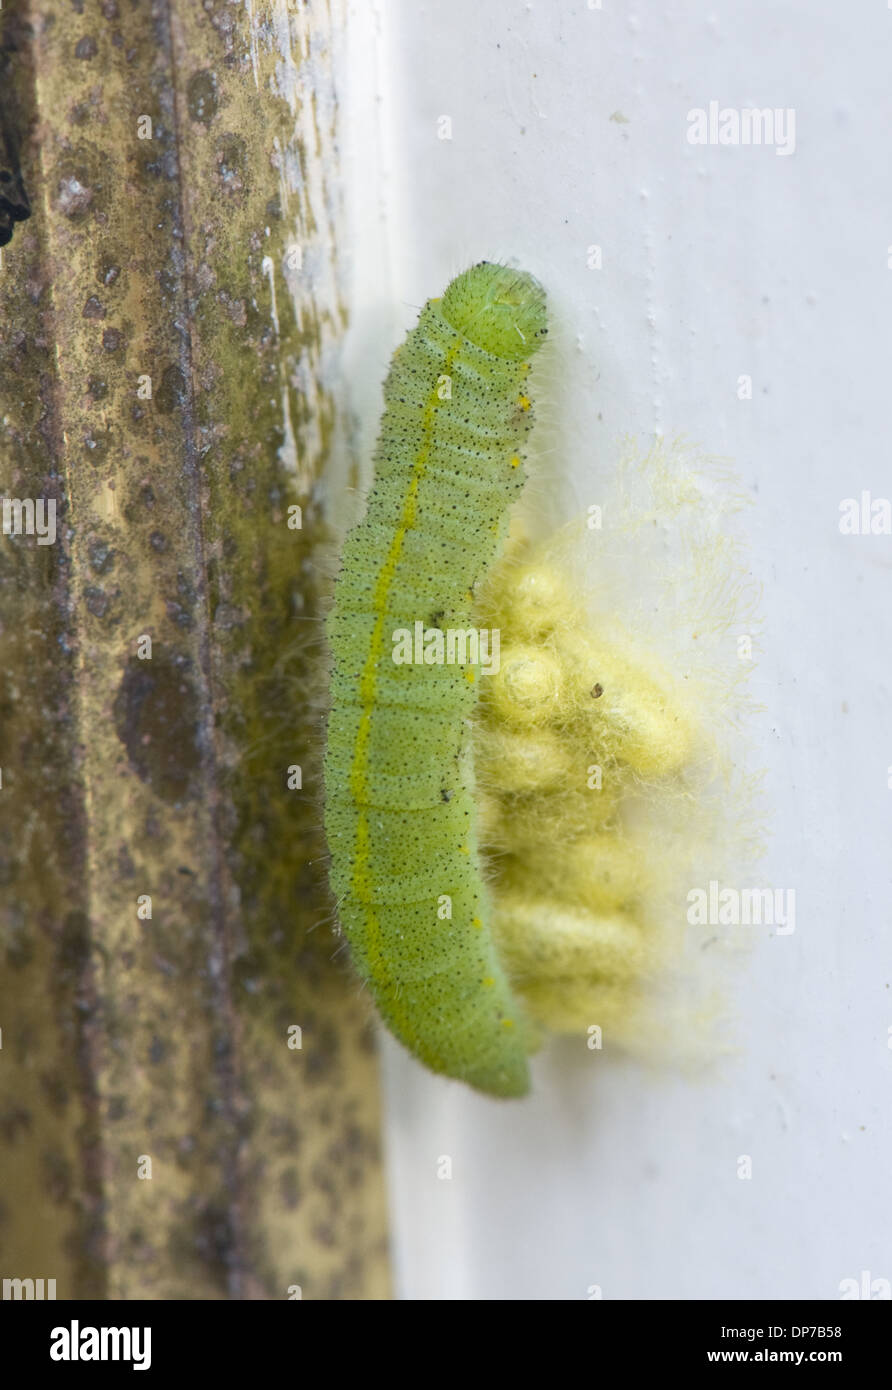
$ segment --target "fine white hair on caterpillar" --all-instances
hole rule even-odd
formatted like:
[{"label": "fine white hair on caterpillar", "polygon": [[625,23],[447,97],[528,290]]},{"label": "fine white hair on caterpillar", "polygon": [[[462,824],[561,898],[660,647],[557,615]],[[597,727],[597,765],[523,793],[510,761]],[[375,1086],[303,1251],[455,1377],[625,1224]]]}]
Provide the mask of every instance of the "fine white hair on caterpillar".
[{"label": "fine white hair on caterpillar", "polygon": [[[664,971],[681,934],[670,931],[679,867],[704,850],[717,814],[691,815],[691,806],[707,806],[720,762],[713,709],[735,703],[709,663],[679,656],[626,601],[630,568],[643,556],[649,506],[664,520],[704,505],[710,471],[691,467],[682,450],[654,452],[643,470],[630,452],[620,462],[611,541],[585,556],[592,521],[535,544],[518,527],[517,507],[526,475],[523,447],[533,422],[529,369],[547,330],[544,291],[531,276],[510,266],[482,262],[452,280],[441,299],[430,300],[392,360],[366,513],[346,537],[327,630],[332,663],[325,769],[325,822],[332,888],[353,962],[390,1030],[427,1066],[495,1096],[521,1096],[529,1087],[528,1057],[546,1030],[581,1033],[606,1027],[620,1040],[636,1032],[646,985]],[[690,585],[691,620],[706,592],[719,593],[736,616],[740,599],[713,517],[695,543],[699,580]],[[691,571],[690,555],[676,558],[676,589]],[[639,496],[645,473],[650,500]]]}]

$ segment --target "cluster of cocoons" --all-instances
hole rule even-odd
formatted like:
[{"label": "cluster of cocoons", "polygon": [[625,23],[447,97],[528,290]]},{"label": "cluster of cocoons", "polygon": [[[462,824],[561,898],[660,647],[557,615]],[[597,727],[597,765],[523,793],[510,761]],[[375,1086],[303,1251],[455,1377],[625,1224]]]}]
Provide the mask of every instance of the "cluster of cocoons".
[{"label": "cluster of cocoons", "polygon": [[653,846],[624,813],[631,799],[672,786],[691,755],[697,727],[676,681],[647,658],[619,628],[602,641],[560,570],[525,543],[516,543],[490,575],[479,599],[476,621],[501,632],[500,670],[483,680],[474,731],[479,841],[489,864],[494,936],[512,985],[532,1019],[554,1032],[583,1033],[593,1025],[614,1030],[627,1027],[656,946],[651,940],[647,908],[654,865]]}]

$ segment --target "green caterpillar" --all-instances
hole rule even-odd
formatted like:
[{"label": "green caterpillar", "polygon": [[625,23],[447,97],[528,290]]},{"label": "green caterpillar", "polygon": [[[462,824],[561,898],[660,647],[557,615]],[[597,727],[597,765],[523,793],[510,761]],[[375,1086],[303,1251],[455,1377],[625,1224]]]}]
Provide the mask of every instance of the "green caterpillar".
[{"label": "green caterpillar", "polygon": [[394,664],[392,635],[421,621],[427,629],[468,629],[475,586],[496,558],[507,534],[507,511],[524,486],[525,472],[520,449],[532,425],[531,403],[523,390],[531,359],[547,332],[544,291],[527,273],[483,262],[452,280],[443,297],[426,303],[416,326],[394,356],[384,389],[385,405],[366,516],[347,536],[327,632],[333,661],[325,768],[325,826],[331,858],[330,879],[353,960],[391,1031],[428,1067],[498,1096],[520,1096],[529,1089],[528,1058],[534,1032],[508,982],[491,933],[487,895],[478,858],[469,721],[477,699],[478,671],[472,664]]}]

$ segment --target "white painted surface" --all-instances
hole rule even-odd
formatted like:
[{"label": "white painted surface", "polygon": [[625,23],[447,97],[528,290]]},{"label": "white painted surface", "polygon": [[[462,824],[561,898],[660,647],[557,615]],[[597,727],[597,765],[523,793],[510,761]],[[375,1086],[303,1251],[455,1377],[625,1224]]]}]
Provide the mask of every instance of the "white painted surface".
[{"label": "white painted surface", "polygon": [[[575,1042],[556,1043],[535,1062],[535,1094],[526,1102],[493,1103],[427,1074],[390,1042],[384,1043],[397,1288],[404,1298],[587,1298],[594,1284],[609,1298],[836,1298],[845,1278],[892,1278],[892,1222],[889,1199],[892,978],[890,905],[892,538],[840,535],[839,502],[850,495],[892,496],[888,422],[892,219],[887,172],[892,110],[892,9],[819,0],[622,5],[392,0],[369,7],[351,0],[346,115],[353,326],[348,367],[365,460],[375,434],[387,357],[425,299],[473,259],[510,256],[541,277],[549,292],[559,368],[546,410],[549,456],[583,503],[594,498],[619,434],[682,433],[734,462],[755,503],[747,519],[754,572],[765,582],[763,654],[753,686],[767,709],[758,729],[773,825],[764,878],[797,892],[797,932],[765,941],[733,978],[738,1051],[709,1077],[666,1076]],[[688,111],[716,99],[722,106],[795,108],[796,151],[688,144]],[[752,1155],[753,1179],[737,1178],[738,1155]],[[753,400],[737,400],[737,380],[752,375]],[[587,269],[587,249],[602,246],[603,269]],[[452,116],[452,140],[437,139],[439,116]],[[452,1180],[437,1178],[439,1156],[452,1157]]]}]

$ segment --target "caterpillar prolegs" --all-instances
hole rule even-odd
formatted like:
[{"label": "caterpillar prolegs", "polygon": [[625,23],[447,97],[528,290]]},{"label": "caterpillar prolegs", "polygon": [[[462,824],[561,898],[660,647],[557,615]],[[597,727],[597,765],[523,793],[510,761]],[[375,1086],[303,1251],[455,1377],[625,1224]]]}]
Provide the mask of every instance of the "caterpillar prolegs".
[{"label": "caterpillar prolegs", "polygon": [[[483,262],[453,280],[441,299],[430,300],[391,363],[366,515],[347,536],[327,630],[333,660],[325,769],[325,826],[331,858],[330,880],[353,960],[391,1031],[427,1066],[496,1096],[520,1096],[529,1087],[528,1056],[544,1027],[584,1031],[590,1016],[610,1018],[615,993],[639,969],[641,952],[633,905],[641,886],[640,862],[619,832],[615,812],[624,777],[670,775],[687,757],[688,729],[679,708],[625,651],[597,644],[561,576],[534,555],[497,565],[508,534],[508,511],[524,486],[523,444],[533,422],[526,374],[547,330],[544,290],[529,274]],[[481,615],[494,640],[503,625],[508,644],[488,667],[470,640]],[[610,783],[593,799],[585,782],[588,767],[599,758],[610,770]],[[502,855],[498,875],[480,857],[491,845]]]}]

